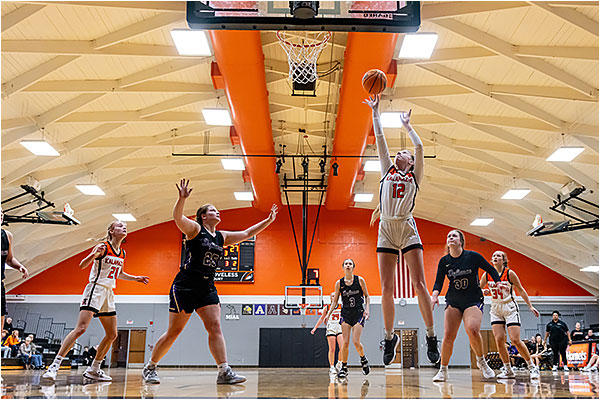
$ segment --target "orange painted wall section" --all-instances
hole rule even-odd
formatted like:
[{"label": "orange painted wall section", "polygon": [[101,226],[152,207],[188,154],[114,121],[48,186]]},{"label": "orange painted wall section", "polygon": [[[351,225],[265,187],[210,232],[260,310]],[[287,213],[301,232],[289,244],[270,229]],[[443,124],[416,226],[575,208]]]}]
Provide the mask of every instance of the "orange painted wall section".
[{"label": "orange painted wall section", "polygon": [[[324,293],[332,291],[336,280],[342,276],[341,262],[346,258],[353,258],[357,265],[356,274],[365,277],[370,295],[381,295],[376,258],[377,227],[369,228],[370,210],[352,208],[342,211],[330,211],[322,208],[309,267],[320,268],[320,280]],[[167,222],[130,233],[123,247],[128,251],[124,270],[131,274],[151,276],[150,284],[146,286],[138,283],[119,280],[115,294],[128,295],[166,295],[179,268],[181,235],[173,222]],[[276,221],[257,237],[255,251],[255,283],[216,283],[220,295],[284,295],[284,286],[301,284],[301,274],[287,209],[281,209]],[[466,233],[467,249],[477,251],[489,260],[494,251],[500,249],[507,253],[510,267],[516,271],[529,294],[533,296],[587,296],[591,294],[559,274],[520,254],[488,241],[482,241],[476,236]],[[79,270],[78,263],[89,252],[85,251],[60,263],[25,282],[11,291],[12,294],[81,294],[88,278],[89,269]],[[430,291],[433,285],[438,261],[445,252],[445,237],[450,228],[433,222],[418,219],[417,224],[425,248],[424,255],[427,283]],[[243,229],[265,218],[268,214],[250,208],[223,211],[219,229],[226,230]],[[297,236],[301,238],[301,206],[292,206]],[[309,226],[311,235],[317,207],[312,205],[309,210]],[[449,285],[446,280],[443,294]]]}]

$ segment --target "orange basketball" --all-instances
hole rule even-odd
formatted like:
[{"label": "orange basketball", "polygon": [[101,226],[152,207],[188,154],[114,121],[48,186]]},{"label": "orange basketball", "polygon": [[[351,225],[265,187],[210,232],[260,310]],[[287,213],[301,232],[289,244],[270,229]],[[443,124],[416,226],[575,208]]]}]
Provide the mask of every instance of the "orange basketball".
[{"label": "orange basketball", "polygon": [[381,94],[387,86],[387,78],[384,72],[378,69],[371,69],[365,73],[362,79],[362,86],[366,92],[372,95]]}]

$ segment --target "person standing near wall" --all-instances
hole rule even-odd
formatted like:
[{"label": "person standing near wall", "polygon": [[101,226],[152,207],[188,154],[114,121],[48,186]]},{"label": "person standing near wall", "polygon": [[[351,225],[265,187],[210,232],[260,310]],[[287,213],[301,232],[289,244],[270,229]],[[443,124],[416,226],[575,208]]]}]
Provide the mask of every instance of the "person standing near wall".
[{"label": "person standing near wall", "polygon": [[566,323],[559,319],[560,315],[560,311],[556,310],[552,312],[552,320],[547,324],[544,341],[549,340],[548,342],[553,351],[553,364],[552,371],[557,371],[560,363],[560,357],[562,357],[565,372],[570,372],[567,365],[566,348],[572,343],[569,329]]},{"label": "person standing near wall", "polygon": [[127,223],[120,221],[112,221],[107,228],[107,240],[96,245],[86,257],[79,264],[80,268],[84,269],[91,265],[88,283],[83,292],[77,325],[64,339],[56,356],[46,373],[41,377],[55,381],[60,365],[79,337],[84,334],[93,318],[98,317],[105,331],[105,335],[100,343],[95,359],[82,375],[86,378],[98,381],[112,381],[112,378],[99,368],[117,335],[117,321],[113,290],[115,289],[117,279],[132,281],[148,284],[150,277],[130,275],[123,270],[126,254],[125,250],[121,246],[127,234]]}]

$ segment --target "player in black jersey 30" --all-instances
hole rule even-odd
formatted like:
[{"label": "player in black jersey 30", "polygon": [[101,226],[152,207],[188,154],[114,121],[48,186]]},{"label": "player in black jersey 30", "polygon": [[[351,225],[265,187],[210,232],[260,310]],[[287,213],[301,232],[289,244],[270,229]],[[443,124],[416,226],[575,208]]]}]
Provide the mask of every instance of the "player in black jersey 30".
[{"label": "player in black jersey 30", "polygon": [[[6,265],[21,272],[23,280],[28,278],[28,270],[19,261],[14,255],[12,249],[12,245],[13,237],[11,233],[1,228],[1,278],[2,282],[1,287],[1,315],[2,331],[4,328],[4,323],[7,313],[4,282],[5,276],[5,269]],[[0,225],[3,221],[3,210],[0,209]]]},{"label": "player in black jersey 30", "polygon": [[223,256],[225,246],[241,242],[260,233],[276,219],[277,206],[273,205],[269,216],[264,220],[242,231],[219,231],[215,228],[221,220],[219,211],[212,204],[206,204],[197,210],[195,222],[183,215],[184,203],[194,189],[189,187],[189,180],[182,179],[177,187],[179,196],[173,210],[173,217],[177,226],[186,237],[185,252],[185,262],[176,276],[170,290],[169,321],[168,330],[157,341],[148,364],[144,368],[142,376],[145,383],[160,383],[156,370],[157,363],[164,357],[187,323],[194,311],[200,316],[208,333],[208,342],[210,351],[218,367],[217,384],[233,384],[245,382],[246,378],[235,373],[227,363],[226,347],[220,324],[221,311],[219,298],[214,283],[214,278],[218,260]]},{"label": "player in black jersey 30", "polygon": [[[362,370],[363,374],[369,374],[370,368],[360,338],[365,322],[369,317],[370,299],[365,280],[361,277],[353,274],[356,265],[352,259],[345,259],[342,265],[345,276],[336,282],[334,298],[332,304],[337,304],[341,295],[342,305],[340,323],[341,321],[343,343],[340,352],[340,358],[342,365],[338,372],[338,378],[346,378],[348,373],[347,363],[348,357],[350,338],[351,334],[354,345],[360,357]],[[334,310],[332,307],[325,318],[326,324]]]},{"label": "player in black jersey 30", "polygon": [[440,259],[432,295],[432,305],[439,304],[438,297],[443,285],[445,277],[449,277],[449,287],[446,296],[446,307],[444,317],[444,334],[442,345],[440,370],[432,380],[437,381],[448,381],[448,366],[452,352],[455,338],[462,321],[469,340],[470,344],[477,357],[477,366],[482,370],[484,378],[490,379],[495,377],[494,371],[488,366],[483,353],[483,342],[480,332],[483,310],[483,294],[480,288],[478,272],[480,268],[486,271],[498,286],[503,287],[498,272],[477,252],[464,250],[465,241],[464,234],[458,230],[451,230],[447,236],[447,246],[448,254]]}]

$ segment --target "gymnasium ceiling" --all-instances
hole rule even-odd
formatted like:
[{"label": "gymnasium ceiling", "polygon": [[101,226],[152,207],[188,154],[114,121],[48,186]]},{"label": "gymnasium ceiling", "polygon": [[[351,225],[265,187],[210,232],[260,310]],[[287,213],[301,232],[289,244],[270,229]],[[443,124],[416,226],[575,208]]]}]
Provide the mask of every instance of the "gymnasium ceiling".
[{"label": "gymnasium ceiling", "polygon": [[[223,91],[213,89],[210,73],[212,57],[179,57],[169,33],[172,28],[186,28],[184,2],[2,2],[2,199],[18,194],[29,175],[39,181],[49,200],[60,206],[69,201],[81,226],[11,224],[15,254],[35,274],[91,246],[88,239],[101,237],[113,212],[131,212],[138,220],[129,224],[130,232],[169,220],[176,195],[174,183],[183,176],[189,178],[197,189],[185,212],[192,215],[199,203],[208,200],[224,210],[252,205],[234,200],[233,192],[251,189],[239,171],[225,171],[216,157],[171,157],[172,152],[241,153],[240,146],[231,146],[228,128],[205,125],[201,111],[204,107],[229,107]],[[598,274],[580,272],[581,267],[598,264],[598,231],[586,230],[534,238],[525,236],[538,212],[546,222],[562,219],[547,209],[563,185],[574,181],[595,191],[589,198],[598,202],[598,2],[552,1],[548,2],[424,2],[422,31],[438,32],[439,39],[430,61],[399,61],[395,86],[385,91],[381,111],[413,109],[413,123],[425,142],[425,154],[437,156],[426,160],[425,178],[414,213],[417,217],[453,226],[499,243],[527,255],[598,294]],[[323,72],[338,61],[342,67],[321,80],[315,98],[291,97],[286,57],[273,32],[261,32],[275,150],[285,143],[287,153],[320,153],[325,143],[331,148],[336,115],[347,34],[338,32],[322,53],[318,69]],[[62,154],[58,157],[36,157],[20,145],[19,140],[42,138],[41,127],[45,138]],[[571,163],[550,163],[544,159],[562,144],[584,146],[586,150]],[[378,172],[366,172],[364,180],[356,183],[355,192],[378,193]],[[400,129],[385,129],[392,154],[406,144],[406,135]],[[84,196],[73,185],[81,183],[96,183],[107,193],[104,197]],[[508,188],[531,188],[531,193],[524,200],[500,200]],[[478,228],[468,225],[478,215],[496,218],[491,226]],[[10,273],[7,279],[9,289],[17,284],[18,273]],[[375,208],[378,196],[370,203],[357,203],[357,207]],[[292,203],[300,204],[300,197],[291,196]],[[311,204],[318,204],[317,195],[311,195]],[[365,154],[376,154],[371,144]],[[289,161],[281,171],[291,172]],[[310,170],[319,173],[315,161]],[[306,128],[306,138],[297,131]]]}]

